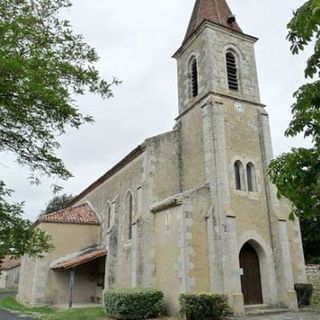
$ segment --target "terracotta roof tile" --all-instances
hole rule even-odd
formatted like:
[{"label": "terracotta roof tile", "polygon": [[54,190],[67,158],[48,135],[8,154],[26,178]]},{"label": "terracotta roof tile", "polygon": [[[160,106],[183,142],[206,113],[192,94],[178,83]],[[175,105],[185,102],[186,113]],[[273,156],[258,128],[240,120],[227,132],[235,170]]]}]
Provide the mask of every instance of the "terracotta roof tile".
[{"label": "terracotta roof tile", "polygon": [[7,257],[3,258],[2,262],[0,266],[0,270],[3,271],[5,271],[13,269],[20,266],[21,265],[21,261],[20,259],[16,259],[9,256],[5,256]]},{"label": "terracotta roof tile", "polygon": [[72,224],[77,224],[96,225],[100,225],[99,219],[97,215],[87,202],[86,203],[73,207],[72,207],[52,213],[45,215],[40,216],[36,223],[51,223]]},{"label": "terracotta roof tile", "polygon": [[51,269],[56,270],[67,270],[72,269],[78,266],[107,255],[107,251],[105,250],[99,249],[93,249],[88,251],[80,253],[79,254],[79,255],[55,264],[51,267]]},{"label": "terracotta roof tile", "polygon": [[238,25],[236,21],[232,23],[228,23],[228,18],[233,15],[226,1],[224,0],[197,0],[190,20],[189,25],[184,41],[193,35],[193,34],[204,21],[209,21],[223,26],[235,31],[242,32],[241,28]]}]

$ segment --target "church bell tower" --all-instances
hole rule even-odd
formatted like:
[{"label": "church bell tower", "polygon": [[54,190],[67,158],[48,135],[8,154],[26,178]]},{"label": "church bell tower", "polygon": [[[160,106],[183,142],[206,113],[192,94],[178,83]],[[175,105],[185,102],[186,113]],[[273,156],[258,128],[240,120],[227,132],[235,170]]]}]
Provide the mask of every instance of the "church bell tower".
[{"label": "church bell tower", "polygon": [[178,63],[179,110],[180,114],[184,112],[191,106],[198,101],[205,98],[209,94],[218,94],[227,96],[236,99],[241,99],[260,104],[260,99],[254,49],[254,44],[258,39],[243,33],[229,7],[225,0],[198,0],[195,5],[184,40],[179,50],[174,55]]},{"label": "church bell tower", "polygon": [[[210,279],[210,290],[228,295],[230,304],[237,315],[244,314],[245,306],[255,304],[275,305],[280,304],[295,310],[297,306],[294,282],[306,282],[303,253],[301,245],[299,224],[288,221],[289,209],[285,202],[277,199],[275,189],[266,175],[266,169],[273,156],[268,115],[260,99],[254,45],[258,39],[243,32],[225,0],[197,0],[182,45],[174,55],[178,66],[178,80],[179,114],[176,120],[181,136],[181,191],[196,190],[204,185],[208,187],[210,207],[206,217],[208,260]],[[247,256],[256,261],[255,270],[249,270]],[[298,235],[295,241],[288,241],[292,234]]]}]

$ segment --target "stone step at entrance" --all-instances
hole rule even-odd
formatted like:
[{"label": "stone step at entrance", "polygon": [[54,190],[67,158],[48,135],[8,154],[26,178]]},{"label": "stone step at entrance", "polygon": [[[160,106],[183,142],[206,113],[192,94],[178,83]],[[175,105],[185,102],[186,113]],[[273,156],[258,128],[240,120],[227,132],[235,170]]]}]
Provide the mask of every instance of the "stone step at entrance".
[{"label": "stone step at entrance", "polygon": [[[251,306],[246,306],[245,309],[246,314],[244,317],[244,319],[248,320],[252,317],[268,316],[269,315],[285,314],[289,312],[287,308],[280,306],[257,305],[249,305]],[[232,316],[227,318],[227,320],[241,320],[243,317],[232,317]]]},{"label": "stone step at entrance", "polygon": [[251,305],[245,307],[246,316],[253,316],[268,315],[285,313],[289,311],[287,308],[281,306],[277,306],[259,305]]}]

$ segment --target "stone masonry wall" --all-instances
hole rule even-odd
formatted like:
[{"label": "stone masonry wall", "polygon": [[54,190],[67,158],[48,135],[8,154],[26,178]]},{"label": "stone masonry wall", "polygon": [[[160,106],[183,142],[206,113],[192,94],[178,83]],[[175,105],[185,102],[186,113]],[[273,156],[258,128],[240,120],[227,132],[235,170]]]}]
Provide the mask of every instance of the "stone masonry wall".
[{"label": "stone masonry wall", "polygon": [[314,286],[313,301],[313,303],[318,304],[320,304],[320,265],[307,265],[306,268],[308,281]]}]

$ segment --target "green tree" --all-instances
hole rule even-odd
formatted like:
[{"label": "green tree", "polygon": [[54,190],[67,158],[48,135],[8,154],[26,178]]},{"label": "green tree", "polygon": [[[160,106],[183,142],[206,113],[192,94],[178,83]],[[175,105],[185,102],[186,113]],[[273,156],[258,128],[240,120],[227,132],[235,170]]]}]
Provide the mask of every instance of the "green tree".
[{"label": "green tree", "polygon": [[[100,77],[99,73],[95,68],[98,57],[94,49],[85,43],[82,36],[74,33],[68,21],[60,18],[59,14],[61,10],[71,6],[70,0],[0,0],[0,152],[8,152],[14,154],[19,164],[30,168],[32,183],[40,183],[38,175],[54,176],[61,179],[68,179],[71,175],[64,165],[62,160],[55,153],[60,146],[55,137],[65,133],[68,127],[79,128],[82,124],[93,122],[92,117],[82,114],[79,110],[75,100],[75,95],[82,95],[88,92],[97,94],[105,98],[112,96],[111,86],[118,83],[115,79],[108,83]],[[26,252],[37,254],[48,248],[46,235],[31,227],[31,223],[22,219],[22,204],[9,204],[10,192],[5,188],[5,183],[0,181],[0,229],[1,233],[0,248],[1,255],[6,254],[22,254]],[[20,243],[23,239],[25,246]],[[8,238],[1,236],[7,234]],[[1,232],[6,229],[6,233]]]},{"label": "green tree", "polygon": [[[312,244],[320,240],[319,235],[320,213],[320,83],[319,79],[320,63],[320,0],[309,0],[297,10],[288,25],[289,32],[288,39],[291,43],[291,50],[293,54],[298,54],[306,48],[311,46],[314,42],[314,49],[312,54],[309,58],[305,70],[305,77],[309,78],[309,82],[301,86],[294,94],[295,101],[292,107],[292,112],[293,118],[284,134],[289,137],[294,137],[301,134],[310,139],[312,144],[310,148],[295,148],[272,161],[269,167],[268,171],[272,181],[278,188],[278,195],[288,198],[293,203],[293,208],[290,216],[293,220],[296,216],[300,218],[302,225],[302,232],[305,243],[305,249],[308,248],[312,250]],[[317,226],[317,230],[312,230],[312,226]]]},{"label": "green tree", "polygon": [[42,214],[47,214],[64,209],[71,201],[74,198],[72,194],[61,194],[63,195],[58,195],[53,198],[48,202],[46,207],[45,210],[42,211]]},{"label": "green tree", "polygon": [[320,264],[320,213],[318,213],[317,216],[311,219],[309,218],[307,219],[303,217],[300,218],[301,229],[303,245],[305,256],[306,262],[310,264]]},{"label": "green tree", "polygon": [[34,228],[31,222],[22,218],[23,211],[22,204],[10,204],[6,199],[6,197],[10,196],[11,191],[6,189],[4,183],[0,181],[0,261],[6,255],[19,256],[28,253],[33,256],[38,256],[49,250],[51,248],[50,241],[50,237],[43,231],[37,228]]}]

